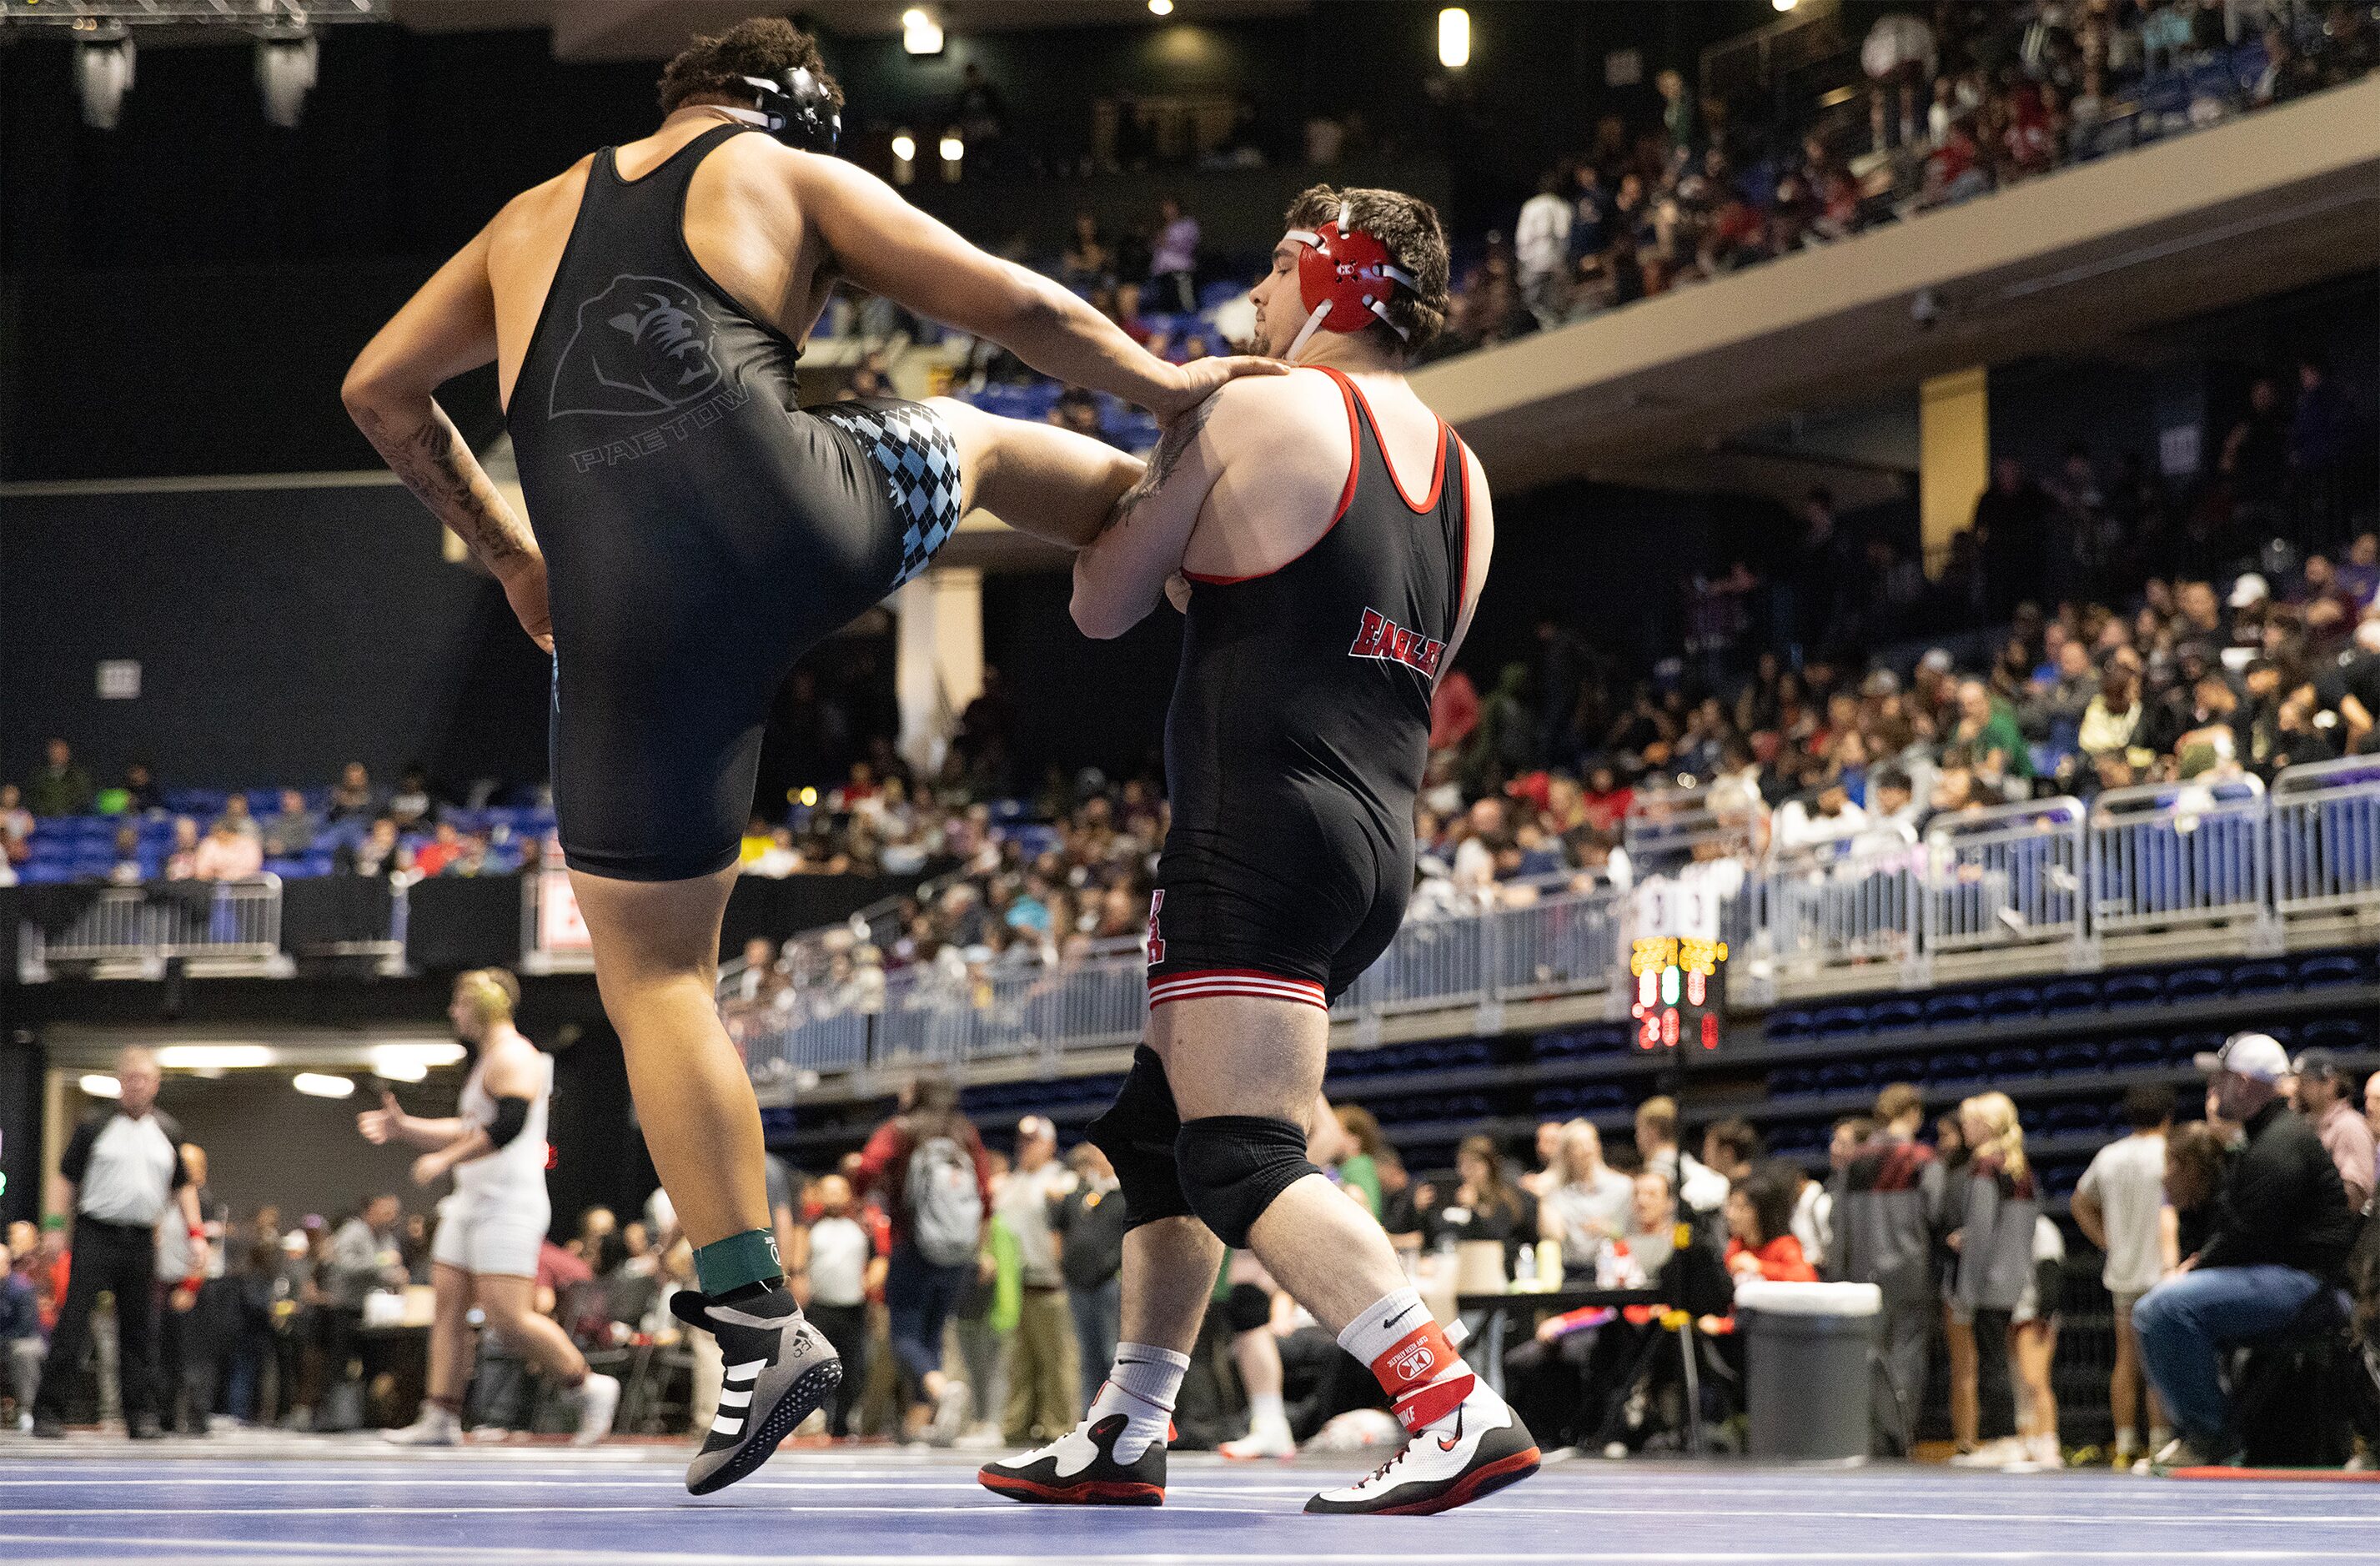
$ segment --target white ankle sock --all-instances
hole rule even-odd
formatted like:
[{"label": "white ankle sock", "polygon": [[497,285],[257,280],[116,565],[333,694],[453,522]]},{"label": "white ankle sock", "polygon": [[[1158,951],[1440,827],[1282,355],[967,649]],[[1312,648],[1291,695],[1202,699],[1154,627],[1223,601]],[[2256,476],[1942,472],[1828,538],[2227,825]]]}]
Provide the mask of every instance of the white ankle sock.
[{"label": "white ankle sock", "polygon": [[1390,1293],[1365,1309],[1337,1336],[1341,1347],[1366,1366],[1373,1366],[1389,1350],[1432,1319],[1415,1287],[1405,1287]]},{"label": "white ankle sock", "polygon": [[1360,1313],[1337,1337],[1342,1348],[1369,1366],[1390,1394],[1400,1420],[1412,1432],[1444,1418],[1464,1401],[1484,1400],[1500,1409],[1500,1401],[1455,1352],[1452,1341],[1438,1329],[1415,1289],[1409,1286],[1390,1293]]},{"label": "white ankle sock", "polygon": [[2136,1451],[2140,1449],[2137,1428],[2130,1426],[2123,1426],[2116,1429],[2114,1438],[2116,1450],[2120,1453]]},{"label": "white ankle sock", "polygon": [[1254,1393],[1249,1397],[1251,1431],[1260,1425],[1274,1422],[1286,1423],[1283,1397],[1278,1393]]},{"label": "white ankle sock", "polygon": [[1115,1360],[1087,1416],[1092,1424],[1117,1413],[1125,1415],[1128,1425],[1115,1444],[1115,1459],[1125,1465],[1136,1461],[1152,1442],[1166,1442],[1177,1392],[1191,1362],[1187,1355],[1152,1345],[1120,1342]]}]

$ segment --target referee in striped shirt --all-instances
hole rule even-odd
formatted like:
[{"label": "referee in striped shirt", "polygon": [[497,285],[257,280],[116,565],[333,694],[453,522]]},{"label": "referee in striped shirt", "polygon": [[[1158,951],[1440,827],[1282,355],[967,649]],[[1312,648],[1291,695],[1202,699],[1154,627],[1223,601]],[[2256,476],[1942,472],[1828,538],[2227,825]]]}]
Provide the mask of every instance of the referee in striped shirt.
[{"label": "referee in striped shirt", "polygon": [[113,1293],[118,1334],[121,1402],[129,1437],[148,1439],[161,1435],[158,1418],[156,1229],[170,1209],[177,1208],[188,1227],[193,1268],[203,1267],[208,1250],[197,1196],[183,1163],[179,1128],[154,1105],[161,1078],[155,1057],[144,1049],[122,1050],[115,1068],[121,1094],[115,1103],[83,1121],[66,1148],[58,1171],[67,1191],[64,1206],[73,1214],[68,1284],[58,1313],[34,1411],[34,1436],[62,1437],[65,1386],[89,1344],[89,1317],[101,1291]]}]

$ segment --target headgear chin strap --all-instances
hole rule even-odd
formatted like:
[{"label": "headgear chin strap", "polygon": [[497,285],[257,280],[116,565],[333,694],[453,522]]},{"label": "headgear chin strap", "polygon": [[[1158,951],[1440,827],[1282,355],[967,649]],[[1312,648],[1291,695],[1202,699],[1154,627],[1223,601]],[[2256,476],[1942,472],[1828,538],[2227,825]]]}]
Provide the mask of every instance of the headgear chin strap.
[{"label": "headgear chin strap", "polygon": [[766,130],[790,145],[824,155],[834,152],[841,130],[840,112],[822,80],[808,68],[796,67],[779,79],[746,76],[740,79],[756,94],[753,108],[722,108],[722,112]]},{"label": "headgear chin strap", "polygon": [[1349,205],[1343,201],[1336,219],[1316,230],[1290,229],[1286,238],[1303,247],[1298,264],[1301,298],[1311,312],[1285,357],[1293,363],[1318,328],[1350,334],[1365,330],[1378,320],[1407,340],[1411,334],[1389,316],[1386,301],[1394,286],[1415,290],[1414,279],[1390,262],[1389,251],[1379,238],[1353,227]]}]

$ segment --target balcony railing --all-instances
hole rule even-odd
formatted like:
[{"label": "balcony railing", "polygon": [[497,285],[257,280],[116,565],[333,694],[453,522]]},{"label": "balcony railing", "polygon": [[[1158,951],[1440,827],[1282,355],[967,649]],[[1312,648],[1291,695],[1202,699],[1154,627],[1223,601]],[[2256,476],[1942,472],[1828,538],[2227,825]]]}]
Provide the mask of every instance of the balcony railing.
[{"label": "balcony railing", "polygon": [[[1946,977],[2095,967],[2108,960],[2155,961],[2186,935],[2248,951],[2380,932],[2380,758],[2362,758],[2287,771],[2269,795],[2252,779],[2112,790],[2089,805],[2063,797],[1991,807],[1938,821],[1920,843],[1904,829],[1882,829],[1846,843],[1751,860],[1722,921],[1733,952],[1730,1000],[1757,1006],[1783,992],[1921,987]],[[1050,969],[895,972],[859,1006],[796,990],[793,1014],[739,1018],[735,1027],[757,1079],[878,1067],[1034,1061],[1052,1068],[1069,1051],[1123,1047],[1138,1039],[1147,1011],[1143,958],[1129,947]],[[1333,1007],[1333,1022],[1375,1025],[1390,1017],[1443,1011],[1450,1032],[1486,1025],[1493,1007],[1555,997],[1609,995],[1625,972],[1626,898],[1609,889],[1539,896],[1521,905],[1409,919],[1389,950]],[[1696,799],[1667,795],[1629,832],[1639,848],[1706,857],[1720,840],[1742,851],[1738,824]]]},{"label": "balcony railing", "polygon": [[44,974],[51,964],[137,964],[148,968],[171,959],[275,961],[281,954],[282,881],[275,875],[267,874],[235,881],[175,881],[98,889],[65,927],[51,932],[29,919],[19,929],[19,972],[30,976]]}]

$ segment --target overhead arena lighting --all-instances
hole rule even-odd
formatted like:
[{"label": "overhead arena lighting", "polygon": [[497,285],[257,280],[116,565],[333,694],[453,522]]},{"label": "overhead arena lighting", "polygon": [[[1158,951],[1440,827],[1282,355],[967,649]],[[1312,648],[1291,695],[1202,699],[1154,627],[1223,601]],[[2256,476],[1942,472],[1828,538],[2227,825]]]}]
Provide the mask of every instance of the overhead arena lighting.
[{"label": "overhead arena lighting", "polygon": [[922,8],[913,7],[905,11],[902,16],[904,46],[906,52],[914,55],[938,55],[944,47],[943,29],[934,18]]},{"label": "overhead arena lighting", "polygon": [[276,1055],[269,1046],[259,1044],[191,1044],[164,1046],[155,1050],[157,1064],[164,1069],[191,1071],[259,1068],[273,1063]]},{"label": "overhead arena lighting", "polygon": [[1159,18],[1170,17],[1174,9],[1174,0],[1148,0],[1148,7],[1151,14]]},{"label": "overhead arena lighting", "polygon": [[293,1077],[292,1086],[302,1095],[326,1099],[342,1099],[351,1096],[355,1090],[355,1083],[347,1077],[312,1073],[299,1073]]},{"label": "overhead arena lighting", "polygon": [[938,150],[942,160],[947,163],[957,163],[963,160],[965,149],[963,136],[955,129],[944,131],[940,140]]},{"label": "overhead arena lighting", "polygon": [[319,43],[310,30],[301,28],[260,36],[256,45],[256,77],[266,120],[278,127],[295,129],[300,122],[308,95],[316,84],[319,62]]},{"label": "overhead arena lighting", "polygon": [[411,1082],[423,1081],[431,1069],[453,1064],[464,1060],[466,1052],[462,1045],[449,1041],[374,1045],[367,1053],[373,1074],[389,1080]]},{"label": "overhead arena lighting", "polygon": [[1450,69],[1461,68],[1467,64],[1471,54],[1471,30],[1468,11],[1461,7],[1448,7],[1441,10],[1439,20],[1439,49],[1441,65]]},{"label": "overhead arena lighting", "polygon": [[75,75],[84,124],[91,128],[104,130],[116,127],[124,97],[134,82],[135,46],[124,27],[92,22],[76,27]]},{"label": "overhead arena lighting", "polygon": [[79,1078],[79,1086],[83,1093],[90,1097],[113,1099],[121,1097],[121,1085],[115,1076],[102,1074],[86,1074]]},{"label": "overhead arena lighting", "polygon": [[1772,0],[1773,7],[1779,12],[1790,12],[1796,8],[1799,0]]}]

